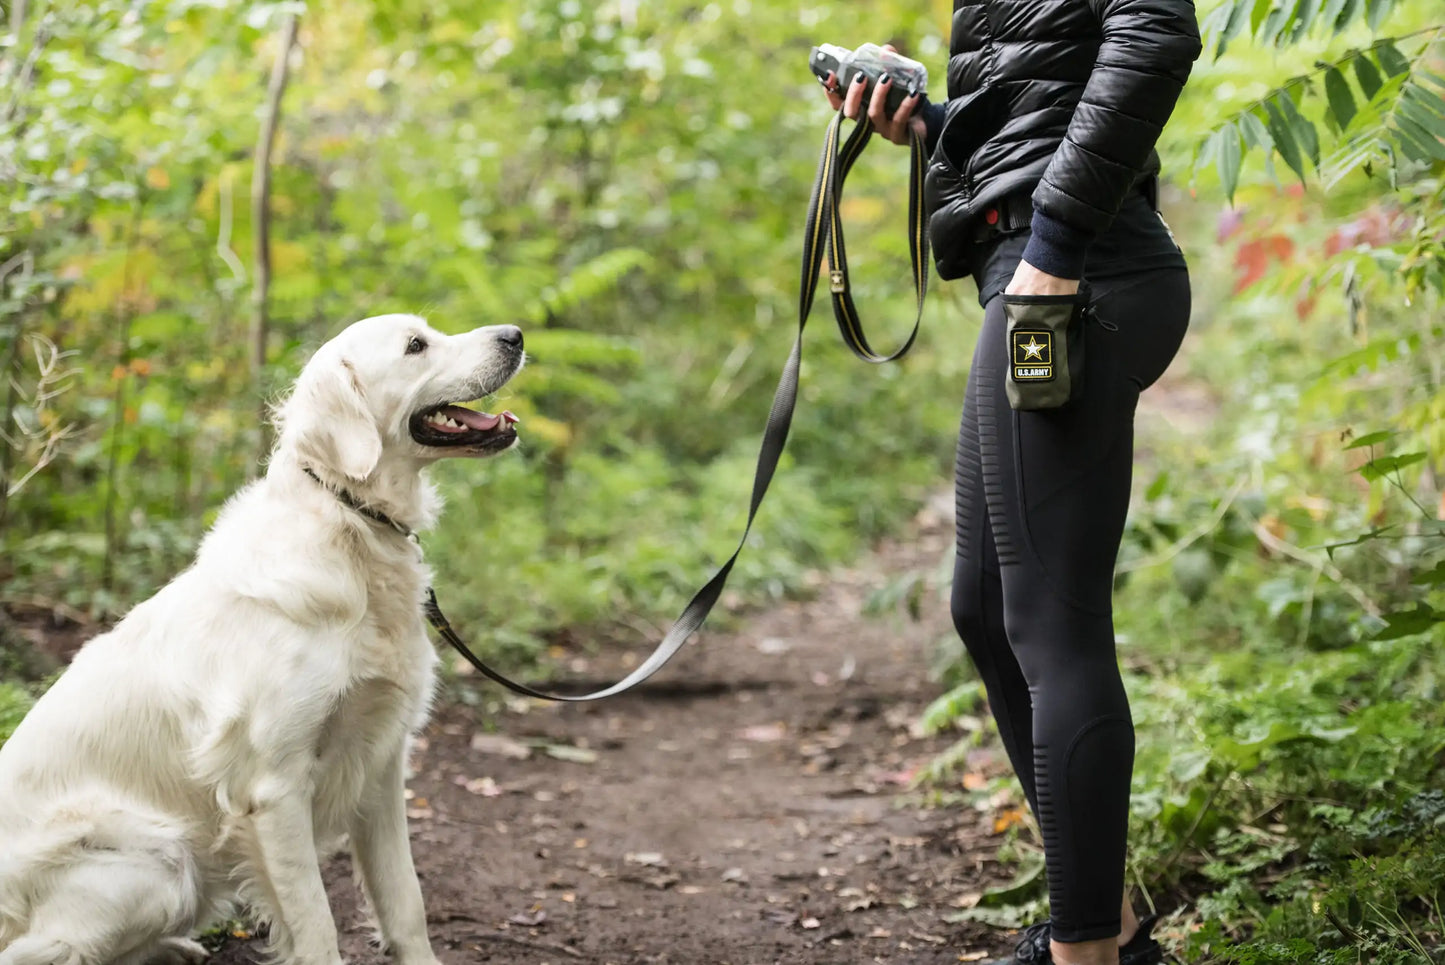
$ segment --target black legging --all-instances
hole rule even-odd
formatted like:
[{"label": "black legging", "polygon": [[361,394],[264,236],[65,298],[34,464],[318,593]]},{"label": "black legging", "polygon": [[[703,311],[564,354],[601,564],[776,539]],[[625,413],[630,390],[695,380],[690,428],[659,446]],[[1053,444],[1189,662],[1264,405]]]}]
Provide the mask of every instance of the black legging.
[{"label": "black legging", "polygon": [[968,382],[957,457],[956,500],[957,552],[952,598],[954,623],[978,668],[1009,757],[1023,785],[1045,841],[1053,939],[1071,943],[1119,935],[1134,737],[1129,707],[1117,664],[1111,603],[1113,571],[1129,500],[1133,452],[1133,419],[1138,395],[1162,374],[1182,342],[1190,312],[1188,272],[1170,268],[1092,282],[1099,320],[1087,323],[1083,394],[1061,409],[1019,412],[1009,407],[1004,382],[1009,363],[1002,297],[989,301]]}]

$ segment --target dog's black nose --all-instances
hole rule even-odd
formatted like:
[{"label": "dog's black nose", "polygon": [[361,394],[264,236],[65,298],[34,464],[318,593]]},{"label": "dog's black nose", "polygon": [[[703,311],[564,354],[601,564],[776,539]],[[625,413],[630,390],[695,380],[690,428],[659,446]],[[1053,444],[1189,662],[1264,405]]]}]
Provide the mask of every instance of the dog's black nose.
[{"label": "dog's black nose", "polygon": [[510,325],[508,326],[501,326],[497,336],[498,340],[506,344],[519,348],[523,347],[523,333],[519,327]]}]

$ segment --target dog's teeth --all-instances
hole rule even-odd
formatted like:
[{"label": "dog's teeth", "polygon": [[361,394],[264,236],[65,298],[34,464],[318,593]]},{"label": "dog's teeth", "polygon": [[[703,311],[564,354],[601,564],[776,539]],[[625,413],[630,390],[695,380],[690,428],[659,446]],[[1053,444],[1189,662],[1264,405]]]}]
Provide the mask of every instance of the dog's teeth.
[{"label": "dog's teeth", "polygon": [[461,424],[452,418],[448,418],[446,421],[446,424],[451,427],[458,428],[462,428]]}]

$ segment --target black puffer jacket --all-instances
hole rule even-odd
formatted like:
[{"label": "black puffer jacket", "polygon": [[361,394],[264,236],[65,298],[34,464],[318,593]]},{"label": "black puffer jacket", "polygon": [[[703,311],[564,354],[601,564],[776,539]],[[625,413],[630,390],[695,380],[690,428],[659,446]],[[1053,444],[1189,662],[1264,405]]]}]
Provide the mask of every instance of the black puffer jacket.
[{"label": "black puffer jacket", "polygon": [[967,241],[991,204],[1010,194],[1033,191],[1033,233],[1026,259],[1042,270],[1064,277],[1079,277],[1089,242],[1107,229],[1125,198],[1160,167],[1154,146],[1202,47],[1192,0],[955,0],[946,104],[930,118],[930,140],[936,140],[927,178],[932,221],[931,233],[941,276],[954,279],[970,272]]}]

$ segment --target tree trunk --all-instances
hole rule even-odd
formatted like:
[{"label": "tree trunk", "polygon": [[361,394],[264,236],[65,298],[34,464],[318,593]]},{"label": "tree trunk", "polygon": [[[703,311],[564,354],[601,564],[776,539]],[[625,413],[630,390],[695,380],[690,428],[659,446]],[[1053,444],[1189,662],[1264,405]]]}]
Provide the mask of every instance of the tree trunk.
[{"label": "tree trunk", "polygon": [[255,152],[251,195],[255,245],[255,272],[253,292],[253,314],[250,332],[251,365],[260,437],[260,459],[269,453],[270,438],[264,376],[269,325],[268,303],[271,271],[270,256],[270,219],[271,157],[281,112],[281,104],[287,83],[289,58],[295,44],[298,28],[298,17],[294,14],[287,17],[281,29],[281,40],[270,78],[266,113]]}]

